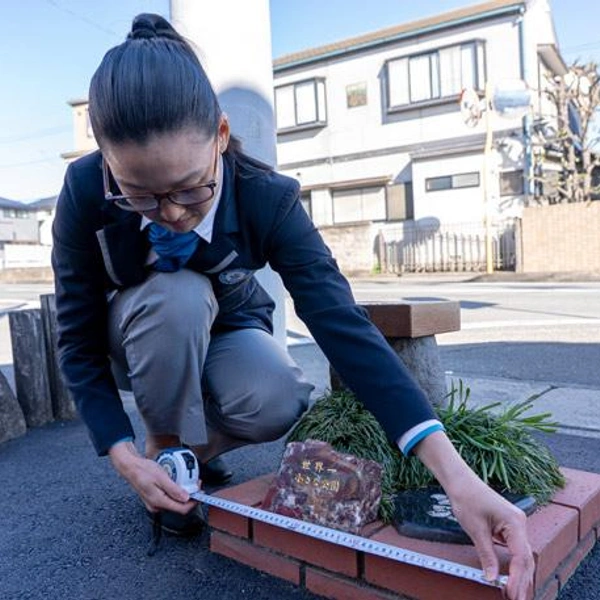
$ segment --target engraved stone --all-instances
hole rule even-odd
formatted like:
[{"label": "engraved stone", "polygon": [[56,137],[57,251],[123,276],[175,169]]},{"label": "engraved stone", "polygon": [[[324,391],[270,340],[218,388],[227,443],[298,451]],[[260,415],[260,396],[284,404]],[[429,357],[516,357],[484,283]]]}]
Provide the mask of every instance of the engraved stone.
[{"label": "engraved stone", "polygon": [[[431,541],[449,543],[468,544],[472,543],[469,537],[460,525],[454,515],[450,501],[441,487],[432,486],[416,490],[406,490],[396,494],[394,524],[399,533],[406,536]],[[502,496],[529,515],[535,510],[536,502],[531,496],[522,495],[505,492]]]},{"label": "engraved stone", "polygon": [[363,526],[376,519],[381,498],[381,482],[382,468],[379,463],[336,451],[327,443],[315,440],[308,440],[304,442],[291,442],[287,446],[278,473],[267,493],[263,502],[263,509],[287,516],[352,533],[358,533]]}]

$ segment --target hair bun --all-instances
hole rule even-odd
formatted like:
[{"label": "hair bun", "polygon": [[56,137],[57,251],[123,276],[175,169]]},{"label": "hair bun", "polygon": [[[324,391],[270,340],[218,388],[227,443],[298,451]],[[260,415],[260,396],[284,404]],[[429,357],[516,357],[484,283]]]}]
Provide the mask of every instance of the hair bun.
[{"label": "hair bun", "polygon": [[179,36],[165,18],[159,15],[148,13],[142,13],[135,17],[133,21],[131,31],[126,38],[131,39],[150,39],[158,37],[163,37],[175,39]]}]

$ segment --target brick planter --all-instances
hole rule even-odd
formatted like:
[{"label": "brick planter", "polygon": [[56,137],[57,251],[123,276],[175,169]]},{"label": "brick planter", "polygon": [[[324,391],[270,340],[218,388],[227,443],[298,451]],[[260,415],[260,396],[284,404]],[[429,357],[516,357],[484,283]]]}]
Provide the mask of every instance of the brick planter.
[{"label": "brick planter", "polygon": [[[211,507],[208,520],[211,528],[211,550],[262,571],[287,580],[325,597],[343,600],[389,600],[408,597],[420,600],[438,600],[442,598],[460,598],[464,600],[500,600],[503,596],[498,589],[338,546]],[[552,502],[529,517],[528,528],[536,563],[535,588],[529,598],[537,600],[554,600],[568,579],[595,545],[600,529],[600,475],[564,468],[567,486],[556,494]],[[480,567],[473,546],[428,542],[400,536],[394,528],[373,522],[362,532],[362,536],[470,566]],[[221,491],[219,496],[250,506],[260,506],[272,476],[268,475]],[[505,574],[508,557],[506,550],[499,545],[498,549]]]}]

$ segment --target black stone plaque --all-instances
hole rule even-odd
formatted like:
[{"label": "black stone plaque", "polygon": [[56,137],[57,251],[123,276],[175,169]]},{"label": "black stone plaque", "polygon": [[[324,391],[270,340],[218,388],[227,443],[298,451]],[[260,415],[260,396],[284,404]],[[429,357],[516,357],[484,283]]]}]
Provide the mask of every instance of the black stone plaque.
[{"label": "black stone plaque", "polygon": [[[453,515],[450,502],[443,489],[439,487],[429,487],[424,489],[402,491],[396,495],[395,506],[394,525],[401,535],[432,541],[463,544],[473,543]],[[534,497],[503,492],[502,496],[512,503],[520,508],[529,516],[535,509],[536,503]]]}]

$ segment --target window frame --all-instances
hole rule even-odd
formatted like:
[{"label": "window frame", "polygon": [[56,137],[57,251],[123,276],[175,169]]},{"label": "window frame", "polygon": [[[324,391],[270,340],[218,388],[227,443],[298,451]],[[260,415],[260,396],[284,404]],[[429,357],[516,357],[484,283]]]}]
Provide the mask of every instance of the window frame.
[{"label": "window frame", "polygon": [[[332,225],[341,227],[359,223],[383,223],[388,221],[387,199],[386,194],[385,185],[381,184],[382,185],[367,185],[355,187],[350,187],[332,188],[330,192],[331,196],[331,205]],[[375,219],[366,219],[342,221],[338,221],[336,218],[336,203],[335,194],[341,192],[355,192],[360,190],[362,201],[363,190],[377,189],[383,192],[382,200],[385,214],[383,218]]]},{"label": "window frame", "polygon": [[[275,118],[278,134],[316,128],[322,128],[327,126],[327,117],[328,109],[327,105],[326,78],[321,76],[315,76],[280,85],[274,87],[274,104]],[[313,82],[313,98],[317,119],[314,121],[298,124],[298,102],[296,88],[309,82]],[[293,87],[294,109],[294,117],[295,125],[280,127],[277,123],[277,93],[279,89]],[[323,104],[324,118],[321,118],[319,107],[319,98],[318,83],[323,83]]]},{"label": "window frame", "polygon": [[312,193],[310,190],[306,191],[301,190],[299,196],[299,200],[302,206],[312,221],[313,217],[313,210]]},{"label": "window frame", "polygon": [[[384,64],[385,69],[386,109],[388,113],[410,110],[419,107],[426,107],[455,101],[461,90],[448,95],[442,95],[442,79],[440,71],[440,52],[452,48],[458,48],[460,52],[464,47],[473,47],[472,64],[474,83],[474,88],[478,93],[483,94],[485,84],[487,67],[486,60],[486,44],[484,39],[476,38],[442,46],[429,50],[399,56],[387,59]],[[412,101],[413,92],[411,86],[411,61],[428,56],[430,97],[423,100]],[[395,105],[391,103],[391,86],[390,65],[404,60],[407,61],[406,68],[408,93],[407,91],[408,102]],[[432,57],[435,57],[437,74],[432,67]],[[437,96],[432,95],[437,90]]]},{"label": "window frame", "polygon": [[[480,171],[470,171],[468,172],[454,173],[447,175],[443,175],[425,178],[425,192],[427,193],[445,191],[460,189],[476,188],[481,186],[481,175]],[[477,183],[465,185],[455,185],[454,179],[458,177],[468,176],[472,176],[477,175]],[[431,188],[429,183],[436,181],[449,180],[449,186]]]},{"label": "window frame", "polygon": [[[521,196],[525,194],[525,174],[523,169],[514,169],[510,170],[501,171],[499,174],[498,187],[499,185],[499,197],[506,197]],[[508,193],[503,186],[503,177],[518,177],[520,174],[521,192],[508,191]]]}]

